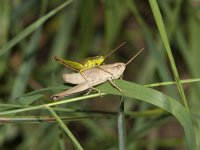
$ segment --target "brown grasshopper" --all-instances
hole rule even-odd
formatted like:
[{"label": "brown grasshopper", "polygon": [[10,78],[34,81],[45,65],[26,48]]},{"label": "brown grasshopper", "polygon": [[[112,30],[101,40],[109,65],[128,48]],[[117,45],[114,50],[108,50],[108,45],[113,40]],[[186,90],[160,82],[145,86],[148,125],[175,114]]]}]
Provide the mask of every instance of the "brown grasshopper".
[{"label": "brown grasshopper", "polygon": [[[122,93],[123,93],[121,89],[112,81],[121,77],[127,65],[136,57],[141,53],[143,49],[142,49],[134,55],[127,63],[124,63],[120,62],[112,64],[102,65],[97,68],[91,68],[86,70],[82,72],[82,76],[80,73],[63,74],[63,80],[68,83],[75,84],[77,85],[68,90],[52,96],[51,99],[56,100],[58,100],[64,97],[77,93],[84,91],[89,89],[91,92],[91,89],[96,90],[100,93],[101,92],[93,87],[96,86],[107,81],[108,81],[116,88]],[[87,79],[86,81],[84,78],[85,76]]]}]

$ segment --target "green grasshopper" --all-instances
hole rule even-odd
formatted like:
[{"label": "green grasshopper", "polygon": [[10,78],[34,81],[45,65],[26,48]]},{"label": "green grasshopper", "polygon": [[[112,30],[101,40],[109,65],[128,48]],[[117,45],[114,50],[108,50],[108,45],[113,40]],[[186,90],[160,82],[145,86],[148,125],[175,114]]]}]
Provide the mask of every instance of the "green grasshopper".
[{"label": "green grasshopper", "polygon": [[81,73],[86,70],[90,68],[96,67],[100,66],[104,61],[106,57],[107,58],[109,56],[118,49],[126,43],[124,42],[121,44],[109,53],[107,55],[103,56],[98,56],[90,57],[85,59],[81,62],[77,62],[63,59],[59,57],[55,56],[54,59],[54,60],[58,62],[66,67],[67,67],[73,70],[77,71]]},{"label": "green grasshopper", "polygon": [[[80,72],[78,73],[69,73],[71,74],[64,73],[63,76],[63,80],[68,83],[75,84],[77,85],[68,90],[52,96],[51,99],[56,100],[58,100],[64,97],[77,93],[82,92],[89,89],[89,90],[93,89],[98,91],[99,93],[101,92],[93,87],[97,85],[98,85],[107,81],[108,81],[123,94],[122,90],[112,81],[121,77],[126,67],[135,57],[141,53],[143,49],[142,49],[134,55],[127,63],[122,63],[120,62],[112,64],[103,65],[99,66],[102,69],[99,69],[95,67],[90,68],[83,71],[83,76]],[[88,78],[87,79],[86,81],[84,77]]]}]

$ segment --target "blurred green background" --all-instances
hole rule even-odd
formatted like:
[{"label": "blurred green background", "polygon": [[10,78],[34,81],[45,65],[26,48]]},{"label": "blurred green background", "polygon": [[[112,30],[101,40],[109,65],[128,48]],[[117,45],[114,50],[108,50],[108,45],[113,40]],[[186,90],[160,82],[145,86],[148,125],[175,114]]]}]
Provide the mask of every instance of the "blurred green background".
[{"label": "blurred green background", "polygon": [[[63,83],[61,76],[63,72],[70,72],[70,71],[54,61],[53,56],[59,56],[69,60],[78,61],[91,56],[104,55],[125,41],[126,45],[121,48],[106,59],[105,63],[126,62],[138,51],[142,48],[145,50],[127,68],[124,74],[123,79],[144,85],[154,83],[174,80],[169,61],[148,0],[144,1],[134,0],[72,0],[65,6],[63,0],[0,0],[0,7],[0,112],[14,109],[20,106],[37,105],[52,102],[49,96],[63,90],[56,89],[56,87],[61,87]],[[157,0],[160,9],[176,65],[181,79],[191,79],[200,77],[200,49],[200,2],[196,0]],[[118,149],[117,123],[116,116],[111,114],[117,114],[119,103],[119,97],[109,95],[102,97],[97,97],[92,101],[87,101],[65,104],[58,107],[61,111],[58,114],[65,117],[72,117],[67,123],[68,127],[83,147],[90,150],[114,149]],[[125,110],[134,113],[126,119],[127,143],[127,149],[148,150],[162,150],[166,149],[175,150],[186,149],[183,130],[174,117],[160,111],[156,111],[156,107],[146,103],[137,101],[130,101],[129,98],[125,98]],[[25,112],[17,115],[12,115],[0,117],[0,149],[4,150],[17,149],[23,150],[24,149],[73,149],[72,145],[57,123],[52,123],[44,119],[49,117],[48,111],[41,110]],[[200,148],[199,120],[200,94],[200,83],[196,82],[195,83],[185,84],[183,86],[189,106],[195,131],[198,148]],[[168,85],[154,88],[176,99],[181,99],[175,85]],[[39,94],[26,97],[22,96],[26,93],[33,92],[44,88]],[[139,112],[153,109],[152,113],[148,112],[141,115]],[[80,118],[83,112],[89,115],[85,118]],[[75,97],[83,95],[83,93],[72,96]],[[106,112],[112,112],[107,117]],[[37,120],[30,120],[34,118],[40,118]],[[94,114],[104,114],[97,116]]]}]

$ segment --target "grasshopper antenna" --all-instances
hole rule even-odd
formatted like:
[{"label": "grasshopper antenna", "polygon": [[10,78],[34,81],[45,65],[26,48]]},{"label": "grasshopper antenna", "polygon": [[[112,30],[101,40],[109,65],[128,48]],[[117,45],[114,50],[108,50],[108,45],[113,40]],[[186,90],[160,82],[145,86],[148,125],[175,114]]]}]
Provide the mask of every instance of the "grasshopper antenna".
[{"label": "grasshopper antenna", "polygon": [[130,62],[136,58],[144,49],[143,47],[142,49],[135,54],[125,65],[127,66]]},{"label": "grasshopper antenna", "polygon": [[122,43],[118,46],[105,56],[105,58],[109,56],[121,47],[125,44],[127,43],[125,42]]}]

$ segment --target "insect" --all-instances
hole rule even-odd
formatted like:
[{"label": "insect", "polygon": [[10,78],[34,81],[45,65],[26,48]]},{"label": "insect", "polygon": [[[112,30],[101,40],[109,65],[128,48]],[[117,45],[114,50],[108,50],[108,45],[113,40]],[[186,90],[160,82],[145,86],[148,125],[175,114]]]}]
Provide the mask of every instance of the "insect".
[{"label": "insect", "polygon": [[[121,77],[127,65],[142,52],[143,49],[142,49],[136,53],[127,63],[118,62],[118,63],[104,65],[98,66],[102,69],[94,68],[94,67],[83,71],[82,74],[83,72],[84,77],[79,73],[63,74],[63,80],[68,83],[75,84],[77,85],[73,87],[68,90],[52,96],[51,99],[56,100],[58,100],[64,97],[68,96],[72,94],[78,93],[89,89],[90,90],[92,89],[98,91],[99,93],[101,92],[93,87],[97,85],[98,85],[107,81],[108,81],[116,88],[121,92],[123,93],[121,89],[112,81]],[[86,81],[84,78],[85,76],[87,79]],[[106,71],[106,72],[104,71],[105,69]]]},{"label": "insect", "polygon": [[106,58],[112,54],[114,52],[125,44],[125,42],[124,42],[121,44],[109,53],[108,54],[104,56],[100,56],[90,57],[85,59],[81,62],[77,62],[63,59],[59,57],[55,56],[54,59],[56,61],[65,66],[81,73],[85,70],[87,70],[87,69],[100,66],[104,61],[105,59]]}]

